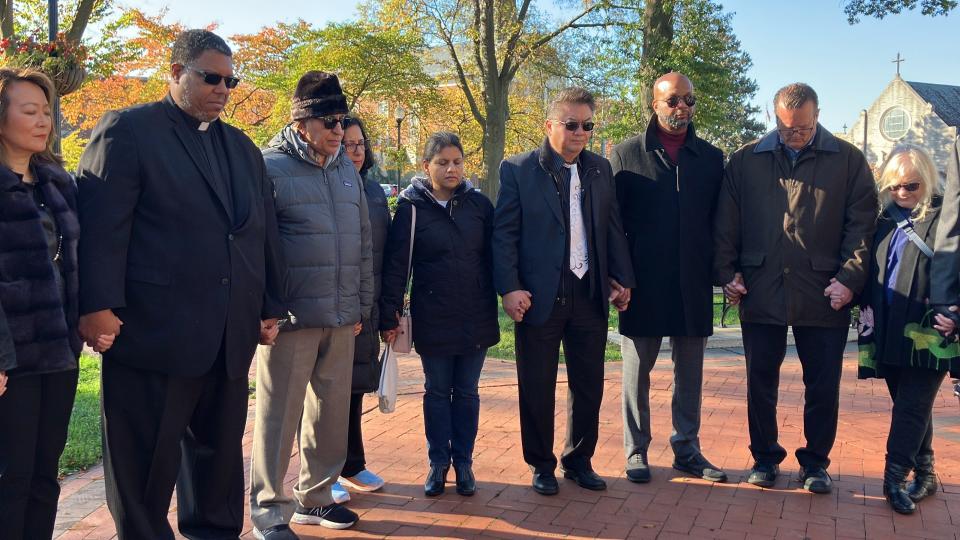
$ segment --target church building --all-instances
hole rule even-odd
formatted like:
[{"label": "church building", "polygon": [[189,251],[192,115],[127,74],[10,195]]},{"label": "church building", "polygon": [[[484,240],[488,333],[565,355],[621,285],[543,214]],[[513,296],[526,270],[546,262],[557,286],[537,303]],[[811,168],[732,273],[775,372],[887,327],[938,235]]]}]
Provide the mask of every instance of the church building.
[{"label": "church building", "polygon": [[943,178],[947,158],[960,128],[960,86],[921,82],[905,81],[898,73],[868,108],[861,111],[857,119],[847,133],[836,134],[863,150],[870,164],[879,166],[894,147],[901,143],[913,144],[924,148],[931,154]]}]

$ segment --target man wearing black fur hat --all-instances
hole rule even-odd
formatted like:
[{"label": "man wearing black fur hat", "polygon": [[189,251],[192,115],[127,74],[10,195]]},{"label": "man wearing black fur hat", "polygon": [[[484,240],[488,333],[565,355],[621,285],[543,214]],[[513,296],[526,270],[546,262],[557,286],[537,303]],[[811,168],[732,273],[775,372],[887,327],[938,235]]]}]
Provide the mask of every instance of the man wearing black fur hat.
[{"label": "man wearing black fur hat", "polygon": [[[341,146],[344,129],[350,125],[347,103],[335,74],[311,70],[301,77],[292,100],[291,122],[271,141],[264,154],[268,175],[273,184],[283,253],[287,266],[285,297],[289,313],[280,325],[280,333],[273,347],[262,347],[258,353],[256,416],[251,463],[251,516],[257,538],[271,540],[298,538],[287,526],[290,521],[342,530],[355,524],[358,515],[335,502],[330,491],[345,461],[355,335],[359,333],[361,317],[368,320],[373,300],[372,246],[368,211],[361,178]],[[300,473],[292,498],[284,492],[283,484],[293,441],[299,431]]]}]

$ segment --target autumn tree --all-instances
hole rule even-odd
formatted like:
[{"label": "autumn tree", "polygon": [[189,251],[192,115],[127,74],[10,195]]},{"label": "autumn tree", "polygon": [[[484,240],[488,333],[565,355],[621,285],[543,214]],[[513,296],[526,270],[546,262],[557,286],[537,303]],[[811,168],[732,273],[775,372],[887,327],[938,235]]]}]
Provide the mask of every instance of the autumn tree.
[{"label": "autumn tree", "polygon": [[929,16],[945,16],[959,5],[955,0],[850,0],[845,2],[844,11],[851,25],[859,22],[861,15],[881,19],[889,15],[899,14],[904,10],[914,10],[919,5],[922,14]]}]

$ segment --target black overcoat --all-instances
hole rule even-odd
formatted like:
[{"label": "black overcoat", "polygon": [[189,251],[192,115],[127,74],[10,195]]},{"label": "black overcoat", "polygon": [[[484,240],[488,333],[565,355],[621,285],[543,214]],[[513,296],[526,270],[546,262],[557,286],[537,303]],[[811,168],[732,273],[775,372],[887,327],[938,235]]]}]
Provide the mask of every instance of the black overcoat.
[{"label": "black overcoat", "polygon": [[196,129],[168,95],[164,100],[107,113],[96,126],[81,159],[78,176],[81,237],[79,249],[81,314],[110,308],[124,323],[112,348],[104,354],[104,360],[178,376],[195,377],[210,371],[223,346],[229,377],[246,377],[258,340],[261,319],[284,316],[281,277],[283,267],[278,248],[278,232],[272,192],[260,150],[239,130],[220,121],[210,129],[222,129],[229,171],[224,173],[233,195],[227,195],[215,180],[191,129]]},{"label": "black overcoat", "polygon": [[391,221],[390,213],[385,193],[379,183],[370,178],[364,178],[364,190],[366,197],[372,236],[372,257],[374,281],[374,293],[372,310],[370,319],[364,320],[362,331],[356,338],[352,384],[352,393],[364,393],[376,391],[379,385],[380,371],[381,367],[379,360],[380,351],[379,322],[379,300],[382,288],[382,270],[385,244]]},{"label": "black overcoat", "polygon": [[669,158],[657,134],[657,123],[653,117],[645,133],[627,140],[615,147],[610,158],[615,180],[623,225],[629,244],[633,268],[637,283],[628,309],[620,315],[620,332],[628,336],[651,337],[674,336],[710,336],[713,331],[712,262],[713,246],[713,220],[717,197],[723,178],[723,154],[719,149],[696,136],[693,126],[689,127],[676,164]]}]

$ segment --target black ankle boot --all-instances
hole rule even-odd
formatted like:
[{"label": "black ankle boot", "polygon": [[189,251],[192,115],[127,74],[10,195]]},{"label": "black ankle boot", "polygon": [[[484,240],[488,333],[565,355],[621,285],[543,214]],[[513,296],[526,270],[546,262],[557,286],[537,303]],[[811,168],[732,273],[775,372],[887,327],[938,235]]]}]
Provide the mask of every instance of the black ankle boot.
[{"label": "black ankle boot", "polygon": [[927,497],[935,494],[938,489],[938,483],[934,469],[934,457],[931,455],[917,457],[916,466],[914,470],[914,479],[908,484],[906,489],[909,496],[912,501],[917,502]]},{"label": "black ankle boot", "polygon": [[459,495],[466,496],[473,496],[476,490],[476,481],[470,465],[468,464],[454,464],[454,468],[456,476],[456,491]]},{"label": "black ankle boot", "polygon": [[887,461],[884,473],[883,493],[886,499],[894,511],[901,514],[912,514],[915,510],[916,506],[904,489],[904,482],[908,472],[908,468]]},{"label": "black ankle boot", "polygon": [[426,496],[436,496],[444,493],[446,478],[450,466],[431,465],[425,484],[424,488]]}]

